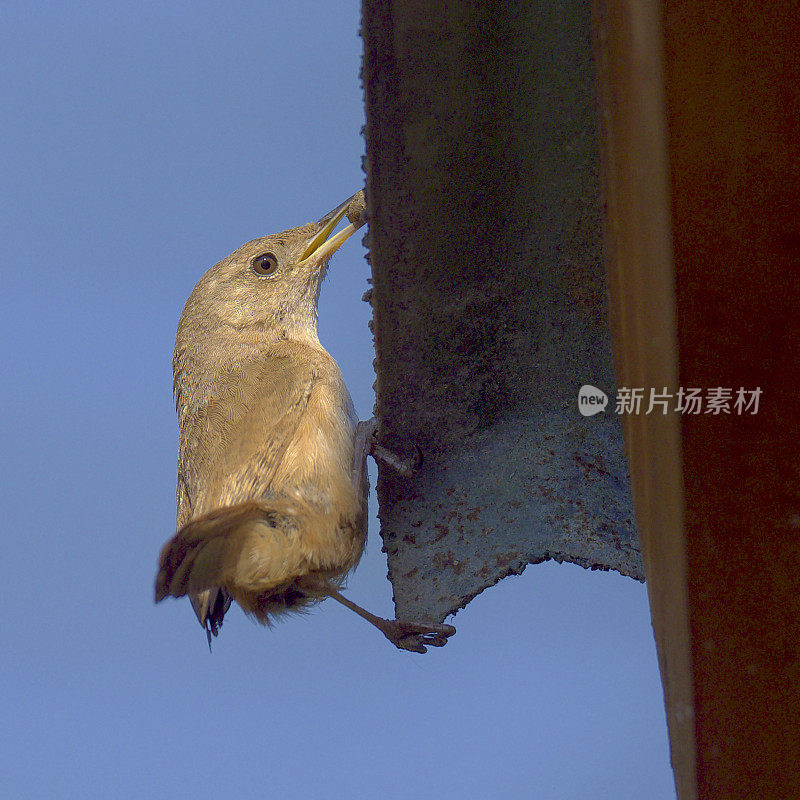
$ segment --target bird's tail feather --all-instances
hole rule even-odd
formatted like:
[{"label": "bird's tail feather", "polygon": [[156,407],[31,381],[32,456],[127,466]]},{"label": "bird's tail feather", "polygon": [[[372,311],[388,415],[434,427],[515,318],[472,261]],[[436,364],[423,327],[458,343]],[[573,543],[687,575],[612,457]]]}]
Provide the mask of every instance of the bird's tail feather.
[{"label": "bird's tail feather", "polygon": [[168,596],[180,597],[189,593],[201,624],[211,633],[216,634],[232,598],[263,623],[269,622],[270,615],[303,605],[304,595],[291,586],[294,577],[308,571],[309,552],[298,532],[314,526],[307,509],[298,507],[298,503],[273,499],[268,502],[255,500],[215,510],[184,525],[162,549],[155,588],[156,603]]},{"label": "bird's tail feather", "polygon": [[209,648],[211,648],[211,638],[217,636],[222,625],[224,617],[230,607],[232,600],[231,596],[221,587],[204,590],[200,592],[188,595],[198,620],[206,630],[208,638]]}]

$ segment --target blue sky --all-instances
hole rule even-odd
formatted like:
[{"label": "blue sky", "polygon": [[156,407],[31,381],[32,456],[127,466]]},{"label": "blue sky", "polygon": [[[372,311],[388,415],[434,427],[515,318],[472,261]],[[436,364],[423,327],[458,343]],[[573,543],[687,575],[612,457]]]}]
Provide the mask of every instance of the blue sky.
[{"label": "blue sky", "polygon": [[[265,797],[438,798],[522,797],[627,800],[674,798],[662,697],[645,589],[627,578],[551,564],[536,566],[482,594],[454,619],[459,631],[445,648],[422,656],[398,651],[355,615],[330,600],[306,617],[291,618],[269,632],[232,609],[211,655],[187,601],[152,604],[157,551],[174,530],[177,427],[171,391],[171,352],[181,306],[203,271],[247,240],[315,219],[362,186],[363,102],[360,82],[359,5],[347,2],[4,3],[0,10],[2,127],[3,357],[5,368],[2,438],[5,577],[2,590],[0,796],[19,798]],[[362,418],[371,413],[373,373],[367,306],[361,302],[369,271],[357,236],[333,260],[321,300],[321,339],[340,363]],[[368,554],[350,582],[350,597],[378,613],[392,616],[391,591],[373,517]]]}]

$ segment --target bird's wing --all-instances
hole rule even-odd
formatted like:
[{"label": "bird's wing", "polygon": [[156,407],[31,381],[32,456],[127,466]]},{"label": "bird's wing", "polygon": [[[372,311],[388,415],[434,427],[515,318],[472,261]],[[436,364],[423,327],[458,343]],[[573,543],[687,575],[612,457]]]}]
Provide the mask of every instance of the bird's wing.
[{"label": "bird's wing", "polygon": [[230,367],[223,380],[218,381],[216,394],[189,411],[181,421],[181,440],[179,466],[179,507],[182,493],[185,512],[179,516],[179,524],[218,508],[261,497],[275,490],[274,478],[286,455],[287,448],[305,414],[314,385],[319,376],[319,364],[315,359],[298,357],[296,353],[278,347],[263,357]]},{"label": "bird's wing", "polygon": [[[270,493],[274,477],[285,457],[288,445],[302,419],[319,372],[319,361],[285,348],[277,347],[261,357],[230,367],[223,380],[217,382],[218,391],[191,408],[181,407],[181,433],[177,495],[179,532],[176,539],[190,520],[221,508],[232,506]],[[199,622],[206,628],[209,638],[217,633],[231,602],[230,596],[220,587],[188,593]]]}]

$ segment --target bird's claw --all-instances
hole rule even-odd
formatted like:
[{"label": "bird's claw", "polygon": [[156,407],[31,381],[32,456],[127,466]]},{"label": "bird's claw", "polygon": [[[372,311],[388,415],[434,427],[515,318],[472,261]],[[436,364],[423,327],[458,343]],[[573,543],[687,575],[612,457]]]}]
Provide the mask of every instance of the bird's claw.
[{"label": "bird's claw", "polygon": [[453,626],[445,624],[431,624],[411,622],[399,620],[387,620],[383,631],[388,640],[400,649],[421,653],[427,652],[427,646],[442,647],[446,644],[449,637],[455,634],[456,630]]},{"label": "bird's claw", "polygon": [[415,453],[413,458],[403,458],[387,448],[377,444],[372,444],[371,455],[377,460],[379,460],[393,469],[397,473],[406,477],[411,477],[415,474],[422,462],[422,454],[418,447],[415,446]]},{"label": "bird's claw", "polygon": [[378,422],[376,416],[368,420],[359,422],[355,441],[362,441],[365,453],[372,456],[376,460],[388,466],[397,473],[405,477],[412,477],[422,465],[423,459],[422,451],[414,442],[410,443],[414,450],[413,456],[404,456],[389,448],[377,442]]}]

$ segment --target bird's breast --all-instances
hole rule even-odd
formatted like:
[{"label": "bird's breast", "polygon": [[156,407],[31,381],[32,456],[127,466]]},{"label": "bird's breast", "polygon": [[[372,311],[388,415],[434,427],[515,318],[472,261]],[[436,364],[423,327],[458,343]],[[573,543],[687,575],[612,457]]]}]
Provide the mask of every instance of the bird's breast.
[{"label": "bird's breast", "polygon": [[355,420],[352,411],[352,403],[342,380],[316,380],[308,397],[308,402],[285,454],[276,483],[283,486],[286,491],[317,507],[320,512],[348,518],[356,516],[361,505],[361,498],[356,497],[353,474]]}]

